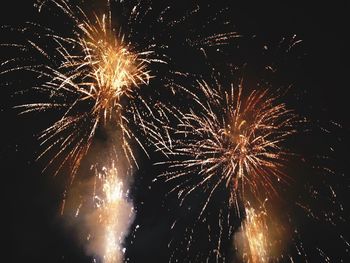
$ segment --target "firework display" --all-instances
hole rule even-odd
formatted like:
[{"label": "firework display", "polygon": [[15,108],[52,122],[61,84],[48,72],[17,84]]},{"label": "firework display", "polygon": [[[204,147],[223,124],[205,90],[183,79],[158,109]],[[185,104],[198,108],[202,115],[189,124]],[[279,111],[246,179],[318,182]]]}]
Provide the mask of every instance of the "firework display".
[{"label": "firework display", "polygon": [[[346,262],[349,245],[347,233],[342,230],[348,221],[347,207],[342,201],[347,193],[344,174],[339,177],[336,165],[329,165],[334,147],[325,142],[327,151],[315,143],[319,137],[323,139],[335,129],[342,130],[342,125],[332,121],[325,125],[316,122],[296,106],[304,94],[292,94],[296,100],[290,98],[291,85],[276,85],[263,74],[268,71],[274,77],[280,73],[278,64],[268,62],[262,66],[253,53],[246,56],[240,45],[250,45],[255,39],[244,38],[236,33],[227,14],[232,8],[215,9],[211,4],[197,3],[177,4],[147,0],[107,0],[99,2],[59,0],[37,0],[34,5],[38,15],[51,17],[43,21],[28,22],[19,27],[3,26],[3,30],[15,35],[15,43],[3,43],[0,50],[12,50],[14,55],[1,55],[0,76],[6,78],[6,86],[15,86],[15,103],[8,108],[29,122],[38,116],[39,129],[37,163],[44,166],[43,173],[65,176],[60,204],[60,220],[74,230],[71,234],[92,262],[140,262],[153,240],[161,238],[166,250],[166,262],[233,262],[256,263],[279,262]],[[284,54],[291,56],[294,48],[302,42],[294,35],[290,40],[282,39],[275,50],[264,43],[262,52],[269,60],[271,53],[283,50],[278,59],[284,63]],[[316,229],[327,229],[338,248],[330,252],[324,239],[311,242],[306,230],[310,224]],[[147,195],[155,196],[153,202],[146,203]],[[145,231],[149,235],[146,241],[140,237]],[[152,222],[142,215],[152,213]],[[157,206],[164,214],[155,213]]]},{"label": "firework display", "polygon": [[[69,19],[71,32],[62,35],[48,27],[30,23],[25,27],[19,30],[22,34],[29,31],[30,38],[25,45],[12,45],[29,54],[30,58],[30,64],[6,61],[7,69],[2,70],[2,74],[14,71],[29,71],[42,80],[34,89],[39,95],[46,96],[46,100],[16,106],[22,113],[52,111],[61,113],[59,117],[51,126],[44,130],[39,138],[44,149],[39,158],[49,152],[55,153],[48,166],[56,161],[60,164],[57,173],[68,162],[71,168],[73,177],[77,172],[82,159],[87,153],[92,143],[95,135],[100,128],[105,130],[111,127],[119,131],[116,139],[121,145],[123,156],[132,164],[138,165],[130,143],[137,142],[145,151],[141,142],[129,126],[130,118],[139,120],[142,126],[143,111],[147,112],[151,111],[148,101],[139,94],[140,87],[148,86],[152,77],[157,76],[162,89],[173,84],[174,75],[182,73],[180,71],[174,72],[172,65],[168,66],[168,73],[163,76],[158,76],[163,65],[172,64],[167,52],[169,48],[163,32],[158,36],[149,35],[143,36],[141,31],[136,31],[151,10],[150,3],[146,4],[136,3],[126,15],[125,30],[122,26],[113,27],[110,4],[107,0],[107,11],[100,14],[95,13],[87,14],[78,6],[72,5],[63,0],[39,2],[39,10],[44,10],[47,4],[57,12],[61,12],[64,19]],[[229,32],[211,36],[203,43],[194,40],[187,45],[188,49],[196,50],[206,46],[212,46],[223,45],[237,34]],[[175,27],[176,23],[166,24],[163,10],[157,19],[151,20],[155,24],[164,24],[165,29]],[[146,38],[141,42],[136,40],[142,37]],[[39,61],[32,53],[40,56]]]}]

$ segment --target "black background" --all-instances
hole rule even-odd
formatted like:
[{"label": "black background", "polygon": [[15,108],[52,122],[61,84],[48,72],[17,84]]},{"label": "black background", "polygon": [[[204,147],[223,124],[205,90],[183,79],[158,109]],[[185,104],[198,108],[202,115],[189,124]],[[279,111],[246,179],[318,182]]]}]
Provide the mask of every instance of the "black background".
[{"label": "black background", "polygon": [[[277,43],[284,37],[290,37],[296,34],[298,39],[303,39],[302,47],[295,55],[298,59],[292,67],[292,71],[283,72],[277,77],[293,83],[302,98],[297,103],[298,111],[324,124],[331,120],[341,123],[342,128],[337,130],[333,137],[342,138],[334,154],[336,167],[346,176],[348,157],[350,119],[348,114],[349,64],[349,5],[344,1],[301,3],[292,2],[275,4],[237,3],[233,1],[219,2],[207,0],[199,2],[229,7],[229,14],[234,30],[245,36],[257,35],[256,46],[262,46]],[[32,118],[18,117],[15,111],[8,109],[17,103],[17,97],[13,97],[11,89],[4,84],[1,88],[1,106],[0,110],[1,130],[0,143],[1,177],[1,212],[3,230],[1,234],[5,249],[2,254],[2,258],[9,258],[3,262],[89,262],[93,260],[85,255],[83,247],[74,241],[72,230],[64,225],[58,213],[62,198],[63,179],[41,174],[42,163],[34,161],[38,147],[35,135],[44,121],[37,115]],[[128,243],[128,254],[132,262],[167,262],[170,254],[167,244],[171,235],[169,230],[173,217],[182,211],[175,209],[170,213],[170,207],[176,203],[164,204],[163,200],[166,189],[161,186],[151,184],[153,177],[149,162],[146,160],[134,187],[135,202],[139,210],[135,223],[141,225],[134,238],[129,238],[128,242],[134,240],[132,244]],[[0,24],[18,25],[36,18],[37,14],[32,1],[7,1],[2,2],[0,8]],[[341,257],[347,262],[350,258],[345,246],[339,247],[337,242],[327,241],[327,231],[324,238],[329,247],[329,257],[337,262]],[[341,195],[346,209],[348,196],[348,178],[334,183],[343,184]],[[319,258],[311,254],[308,262],[320,262]],[[349,238],[349,232],[342,228],[344,238]],[[256,54],[251,53],[247,60],[253,61]],[[323,142],[326,148],[328,142],[326,138]],[[6,44],[6,39],[1,38],[1,42]],[[178,6],[185,1],[177,1]],[[0,53],[7,51],[1,47]],[[257,55],[262,51],[256,50]]]}]

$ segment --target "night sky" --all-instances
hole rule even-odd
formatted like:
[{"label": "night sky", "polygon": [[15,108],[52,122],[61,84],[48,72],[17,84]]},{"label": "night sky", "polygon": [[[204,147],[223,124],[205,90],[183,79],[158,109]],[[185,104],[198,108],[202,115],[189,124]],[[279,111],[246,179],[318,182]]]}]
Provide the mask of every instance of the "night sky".
[{"label": "night sky", "polygon": [[[338,202],[343,205],[343,211],[338,211],[335,203],[333,209],[342,219],[333,227],[307,220],[301,222],[305,248],[322,247],[332,262],[349,262],[350,254],[344,240],[350,241],[350,234],[346,227],[349,221],[349,191],[350,184],[348,176],[350,119],[348,107],[349,71],[349,4],[344,1],[327,2],[275,4],[235,3],[231,1],[198,0],[201,7],[210,4],[213,8],[206,8],[197,21],[192,19],[193,25],[185,25],[183,30],[200,25],[212,11],[227,7],[225,18],[231,22],[231,29],[244,37],[227,50],[225,54],[214,57],[212,62],[219,70],[229,63],[247,64],[243,78],[260,78],[260,68],[266,64],[274,64],[278,70],[271,78],[270,83],[285,87],[293,85],[286,102],[300,114],[312,120],[312,127],[325,127],[329,132],[318,131],[298,138],[292,147],[302,154],[314,156],[325,153],[331,157],[327,165],[337,174],[329,180],[338,192]],[[12,107],[27,101],[18,91],[29,88],[35,80],[24,74],[14,73],[0,76],[1,90],[0,114],[1,126],[0,147],[2,211],[2,239],[4,245],[1,262],[92,262],[92,257],[87,256],[84,248],[76,239],[77,231],[60,217],[60,207],[65,186],[64,174],[53,177],[51,172],[41,173],[44,163],[35,159],[40,148],[35,135],[50,122],[47,115],[36,114],[21,116]],[[151,163],[161,160],[160,154],[152,153],[150,160],[140,153],[141,169],[136,172],[131,192],[137,213],[130,235],[126,240],[127,256],[130,262],[168,262],[172,252],[167,245],[172,238],[181,239],[182,234],[180,230],[175,234],[170,228],[175,218],[181,218],[183,226],[195,222],[194,214],[179,206],[175,196],[166,195],[171,186],[160,183],[151,183],[160,170]],[[0,7],[0,24],[16,27],[27,21],[39,21],[51,26],[49,17],[40,20],[32,1],[5,0]],[[180,262],[203,262],[195,256],[213,248],[200,237],[207,235],[205,227],[198,225],[195,235],[200,241],[188,253],[184,247],[174,253]],[[287,54],[278,44],[282,39],[292,39],[294,35],[303,42]],[[217,209],[223,202],[218,196],[210,208],[208,222],[215,224]],[[327,262],[314,248],[308,254],[308,262]],[[332,208],[328,201],[322,202],[322,187],[320,187],[320,201],[315,207],[326,210]],[[12,33],[1,33],[1,43],[8,43],[17,37]],[[223,252],[228,255],[225,262],[230,262],[233,258],[229,240]],[[11,56],[11,49],[0,47],[0,59]],[[186,53],[174,51],[178,61],[186,61]],[[196,66],[196,61],[179,62],[190,68]],[[181,0],[172,5],[181,5],[187,1]],[[291,248],[290,253],[295,256],[297,252]],[[154,1],[155,6],[159,5],[163,1]],[[53,22],[57,28],[61,23]],[[264,52],[264,46],[268,46],[268,51]],[[197,204],[193,199],[194,211]],[[339,232],[345,239],[339,239]],[[141,226],[134,232],[136,225]],[[340,127],[331,123],[339,123]]]}]

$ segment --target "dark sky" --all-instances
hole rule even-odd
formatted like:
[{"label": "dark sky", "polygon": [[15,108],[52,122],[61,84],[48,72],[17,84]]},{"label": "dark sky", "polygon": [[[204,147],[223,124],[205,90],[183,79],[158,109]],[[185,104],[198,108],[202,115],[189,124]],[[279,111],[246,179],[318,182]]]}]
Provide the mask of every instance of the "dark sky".
[{"label": "dark sky", "polygon": [[[255,43],[248,47],[241,47],[242,53],[233,50],[250,64],[260,63],[261,46],[267,45],[273,48],[283,37],[291,38],[294,34],[303,41],[300,48],[286,58],[277,51],[272,61],[279,60],[281,67],[276,77],[279,83],[289,84],[293,83],[298,99],[290,101],[297,106],[297,111],[326,126],[331,120],[341,124],[342,128],[332,130],[329,136],[314,135],[314,144],[305,142],[306,147],[318,143],[319,149],[326,148],[330,145],[335,145],[332,164],[337,172],[345,175],[340,180],[334,178],[333,182],[340,190],[339,197],[345,208],[345,218],[349,218],[349,183],[346,177],[349,170],[346,166],[349,160],[348,154],[350,121],[348,113],[349,65],[349,4],[344,1],[305,3],[268,4],[242,3],[237,4],[232,1],[224,1],[204,0],[198,2],[204,6],[209,3],[219,9],[216,5],[229,7],[227,19],[233,24],[233,30],[248,38],[240,44]],[[59,177],[54,178],[48,174],[41,174],[43,163],[34,161],[38,147],[35,135],[47,120],[39,115],[20,117],[10,108],[21,100],[14,96],[10,85],[1,84],[0,109],[1,130],[0,143],[0,159],[2,170],[2,237],[5,247],[1,258],[8,258],[3,262],[92,262],[91,258],[87,257],[82,246],[74,241],[74,230],[66,226],[58,213],[62,198],[63,179]],[[142,169],[136,175],[133,193],[138,211],[134,225],[141,225],[134,238],[128,237],[128,255],[131,262],[168,262],[171,253],[167,245],[173,233],[169,230],[174,218],[182,214],[174,198],[165,199],[167,187],[159,184],[151,185],[157,170],[151,166],[151,160],[144,159]],[[0,25],[19,25],[25,21],[35,20],[37,15],[32,1],[4,0],[0,7]],[[326,246],[331,262],[340,262],[340,257],[347,262],[350,257],[343,244],[338,245],[339,241],[333,241],[331,233],[320,224],[318,228],[307,225],[312,231],[307,232],[306,243],[310,246]],[[27,86],[29,80],[19,74],[13,74],[9,76],[0,76],[0,83],[10,82],[13,78]],[[345,223],[338,228],[349,241],[350,235],[344,227]],[[319,254],[309,256],[309,262],[320,262]],[[8,56],[7,49],[0,47],[1,58]],[[195,250],[208,249],[205,244],[200,244]],[[5,34],[1,34],[1,43],[6,43]],[[312,230],[319,233],[313,239]],[[176,1],[176,6],[187,1]],[[185,257],[178,252],[180,260]],[[298,143],[302,149],[304,142]],[[178,54],[181,59],[184,54]]]}]

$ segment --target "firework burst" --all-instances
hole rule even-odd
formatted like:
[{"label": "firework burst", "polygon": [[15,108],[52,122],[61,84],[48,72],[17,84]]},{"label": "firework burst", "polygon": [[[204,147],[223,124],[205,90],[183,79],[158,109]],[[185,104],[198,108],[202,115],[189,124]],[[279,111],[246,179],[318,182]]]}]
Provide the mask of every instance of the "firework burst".
[{"label": "firework burst", "polygon": [[[327,203],[320,196],[315,199],[319,206],[321,202],[324,208],[311,209],[310,196],[317,195],[322,191],[327,198],[337,204],[333,183],[328,181],[336,174],[320,160],[315,164],[302,158],[295,160],[295,150],[290,150],[289,140],[310,131],[311,122],[301,118],[282,101],[283,93],[279,90],[264,89],[248,90],[241,81],[238,86],[232,85],[228,90],[216,80],[215,86],[199,80],[197,91],[190,93],[193,99],[189,112],[178,117],[179,123],[172,132],[171,139],[166,146],[170,160],[160,163],[168,168],[157,180],[168,181],[171,193],[175,193],[180,200],[181,206],[186,206],[190,215],[196,218],[195,222],[184,230],[184,237],[179,244],[187,244],[187,252],[195,242],[197,248],[201,242],[198,238],[201,224],[208,225],[207,232],[211,246],[206,258],[208,260],[225,261],[228,254],[223,247],[226,238],[234,238],[234,257],[239,262],[270,262],[299,261],[308,262],[310,253],[317,253],[319,257],[329,261],[330,257],[321,248],[305,245],[306,238],[300,234],[300,220],[306,220],[305,215],[313,220],[315,225],[328,222],[337,227],[346,222],[346,217],[333,206],[330,210],[325,209]],[[318,168],[328,175],[328,179],[321,179]],[[216,236],[212,234],[215,221],[218,228]],[[173,229],[181,224],[180,218],[175,220]],[[322,187],[331,189],[332,198]],[[316,175],[316,183],[310,183],[311,178]],[[338,239],[344,241],[343,234],[339,234]],[[178,240],[171,240],[170,244],[175,244]],[[201,257],[203,251],[199,251],[197,257]],[[266,200],[263,205],[258,205],[262,200]],[[287,172],[293,167],[294,173]],[[320,158],[329,159],[325,155]],[[300,208],[308,213],[300,212]],[[237,228],[237,220],[241,224]],[[305,170],[300,172],[300,167]],[[240,234],[239,240],[235,239]]]},{"label": "firework burst", "polygon": [[[0,74],[23,70],[31,72],[38,76],[39,80],[34,89],[39,98],[47,97],[41,101],[23,104],[17,107],[23,113],[51,111],[59,117],[52,125],[43,131],[40,138],[43,151],[39,158],[50,152],[54,153],[54,157],[49,159],[47,167],[55,163],[59,164],[56,174],[67,162],[71,168],[73,177],[77,172],[83,158],[89,150],[98,131],[115,130],[112,145],[122,145],[115,150],[120,159],[126,158],[130,166],[138,165],[131,144],[136,143],[146,152],[145,148],[131,126],[136,126],[144,131],[152,132],[153,127],[143,127],[147,122],[143,121],[146,116],[153,118],[152,107],[148,105],[152,100],[152,105],[163,103],[155,103],[156,98],[144,98],[140,90],[141,86],[148,86],[152,77],[157,77],[157,84],[163,87],[170,87],[173,93],[177,76],[184,75],[172,65],[170,47],[176,27],[201,10],[198,6],[176,19],[166,17],[171,7],[167,6],[157,14],[152,13],[152,1],[129,3],[120,0],[115,3],[122,12],[118,26],[113,26],[111,2],[106,1],[107,11],[101,14],[90,15],[77,6],[64,0],[41,1],[39,7],[40,12],[47,6],[52,8],[67,20],[68,33],[61,33],[37,23],[29,23],[18,31],[22,34],[29,34],[27,43],[10,45],[30,56],[29,62],[21,62],[13,58],[3,63],[6,67]],[[233,32],[206,35],[194,34],[190,37],[184,36],[185,41],[179,45],[193,51],[199,50],[204,51],[204,47],[212,47],[228,45],[237,34]],[[142,27],[148,24],[152,28],[160,28],[147,33]],[[34,54],[39,54],[40,59],[35,59]]]},{"label": "firework burst", "polygon": [[167,181],[176,180],[181,182],[175,188],[183,187],[180,195],[183,199],[194,191],[201,188],[207,190],[208,198],[202,209],[202,214],[216,189],[223,185],[230,190],[230,205],[237,204],[237,195],[245,196],[245,190],[259,197],[259,192],[264,191],[271,195],[276,191],[275,182],[288,179],[283,170],[288,151],[284,149],[283,144],[288,137],[295,132],[296,115],[279,101],[280,97],[267,89],[254,90],[249,93],[245,93],[242,87],[242,83],[236,88],[232,85],[230,90],[226,91],[219,85],[214,88],[202,80],[199,84],[200,90],[205,96],[205,100],[195,99],[199,107],[197,111],[191,110],[191,113],[185,114],[177,128],[175,138],[172,143],[174,155],[184,159],[180,161],[170,161],[171,172],[164,174]]},{"label": "firework burst", "polygon": [[132,99],[139,85],[148,85],[151,77],[150,72],[147,67],[152,61],[152,51],[139,52],[132,48],[131,44],[125,40],[122,34],[117,35],[112,27],[110,13],[104,14],[100,17],[95,15],[93,20],[89,19],[85,13],[77,7],[73,9],[64,1],[51,1],[56,5],[73,21],[75,37],[63,37],[53,33],[48,28],[45,36],[55,43],[56,49],[55,56],[51,56],[34,42],[28,41],[31,45],[48,59],[57,61],[59,66],[35,65],[24,68],[30,71],[35,72],[48,80],[35,89],[39,92],[50,95],[50,101],[38,103],[31,103],[18,106],[23,113],[53,110],[61,113],[61,118],[44,131],[40,137],[41,143],[45,149],[39,158],[54,148],[59,150],[49,163],[49,165],[57,159],[62,158],[61,167],[69,160],[72,165],[72,175],[76,173],[82,159],[89,149],[98,128],[102,126],[112,125],[120,134],[118,139],[128,160],[136,161],[128,139],[135,138],[128,126],[128,122],[124,116],[126,110],[122,100],[125,98]]}]

